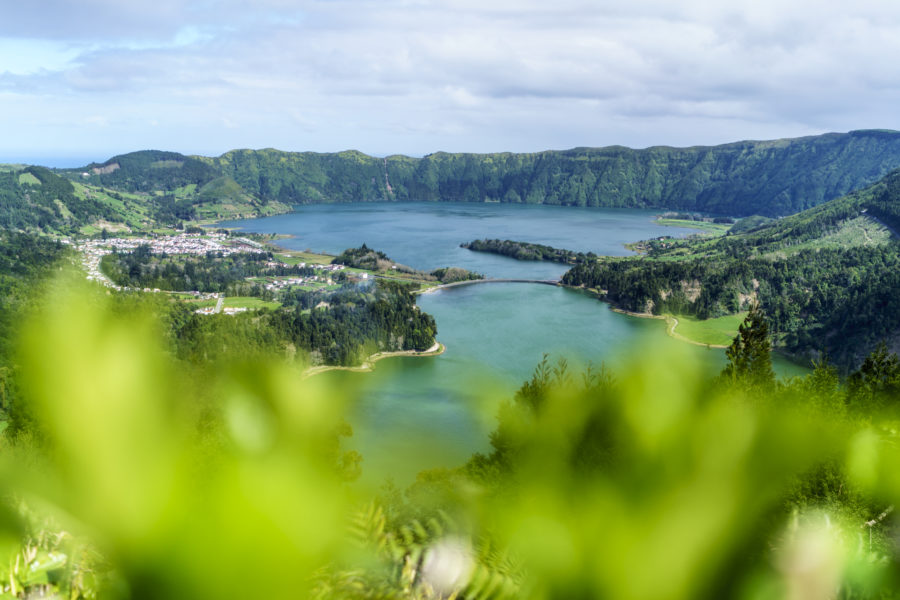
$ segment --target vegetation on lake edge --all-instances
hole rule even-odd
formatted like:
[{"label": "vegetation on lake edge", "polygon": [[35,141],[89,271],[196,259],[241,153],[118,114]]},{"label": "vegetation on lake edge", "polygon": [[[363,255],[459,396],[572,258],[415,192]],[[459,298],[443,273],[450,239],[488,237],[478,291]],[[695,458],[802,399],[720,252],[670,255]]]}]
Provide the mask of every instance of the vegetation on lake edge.
[{"label": "vegetation on lake edge", "polygon": [[568,264],[577,264],[594,259],[598,256],[591,252],[585,253],[556,248],[546,245],[519,241],[492,239],[484,239],[460,244],[460,247],[474,251],[497,254],[525,261],[547,261]]},{"label": "vegetation on lake edge", "polygon": [[738,332],[738,327],[746,316],[746,312],[736,313],[736,314],[702,320],[688,315],[675,315],[670,318],[677,319],[677,326],[673,326],[673,333],[694,343],[716,347],[723,347],[728,345]]},{"label": "vegetation on lake edge", "polygon": [[443,267],[427,272],[418,270],[396,262],[387,257],[383,252],[368,248],[364,242],[361,247],[347,249],[340,255],[334,258],[332,263],[367,270],[385,276],[397,276],[406,277],[421,282],[455,283],[460,281],[479,280],[484,278],[483,274],[476,273],[457,267]]},{"label": "vegetation on lake edge", "polygon": [[633,312],[684,314],[702,319],[725,316],[745,310],[752,302],[759,302],[769,316],[776,344],[790,353],[815,358],[826,354],[842,368],[849,369],[885,338],[895,347],[900,339],[900,309],[892,308],[898,301],[900,248],[887,227],[900,221],[900,172],[894,172],[878,183],[859,192],[783,219],[760,224],[747,232],[703,239],[657,239],[645,243],[645,256],[618,258],[605,257],[576,266],[562,277],[563,284],[598,289],[612,304]]}]

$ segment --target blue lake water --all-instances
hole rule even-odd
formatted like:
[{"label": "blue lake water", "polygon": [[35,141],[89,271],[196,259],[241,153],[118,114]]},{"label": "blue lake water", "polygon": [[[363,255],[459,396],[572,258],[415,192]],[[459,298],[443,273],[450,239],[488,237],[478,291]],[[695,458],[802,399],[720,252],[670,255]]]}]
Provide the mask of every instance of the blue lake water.
[{"label": "blue lake water", "polygon": [[395,261],[426,271],[447,266],[458,266],[494,277],[533,278],[540,279],[562,275],[567,268],[563,265],[541,262],[524,262],[490,254],[473,252],[459,247],[461,243],[484,238],[510,239],[605,255],[622,256],[631,253],[623,246],[627,243],[662,235],[687,235],[691,230],[656,225],[653,212],[628,209],[608,209],[499,204],[433,203],[357,203],[353,204],[299,206],[294,213],[252,220],[224,222],[224,227],[239,227],[245,231],[264,233],[276,232],[293,236],[278,243],[287,248],[339,254],[348,247],[357,247],[364,243],[385,253]]},{"label": "blue lake water", "polygon": [[[553,361],[564,357],[574,365],[596,364],[619,365],[636,351],[664,351],[692,357],[712,374],[725,363],[724,351],[691,345],[667,337],[663,321],[635,318],[613,312],[608,305],[578,291],[536,284],[490,283],[447,289],[419,296],[418,305],[436,318],[439,340],[446,345],[446,353],[432,358],[394,358],[380,361],[372,373],[331,372],[316,376],[357,398],[349,417],[356,433],[350,443],[364,454],[364,474],[393,473],[398,480],[406,481],[423,468],[458,465],[475,451],[486,450],[498,399],[509,398],[547,352]],[[267,218],[223,223],[246,231],[292,235],[279,243],[287,248],[334,253],[365,243],[400,262],[422,270],[455,265],[498,278],[546,279],[560,277],[567,267],[553,263],[527,262],[461,249],[458,244],[480,238],[512,239],[607,255],[626,255],[625,243],[665,235],[687,235],[692,231],[657,225],[650,211],[495,204],[419,203],[361,203],[357,204],[300,206],[294,213]],[[776,371],[783,375],[801,374],[804,370],[776,357]]]}]

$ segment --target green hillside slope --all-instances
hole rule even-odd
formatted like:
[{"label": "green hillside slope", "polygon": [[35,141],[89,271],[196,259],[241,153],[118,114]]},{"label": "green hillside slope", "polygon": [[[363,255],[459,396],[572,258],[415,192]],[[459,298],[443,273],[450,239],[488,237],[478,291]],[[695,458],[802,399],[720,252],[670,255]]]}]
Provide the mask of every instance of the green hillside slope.
[{"label": "green hillside slope", "polygon": [[331,154],[238,150],[213,159],[196,158],[232,177],[248,192],[264,199],[293,203],[368,201],[491,201],[564,205],[620,207],[658,207],[738,215],[760,214],[770,216],[789,215],[873,183],[900,164],[900,132],[868,130],[772,141],[747,141],[711,147],[630,149],[622,147],[588,148],[525,154],[432,154],[420,159],[401,156],[375,158],[353,151]]},{"label": "green hillside slope", "polygon": [[116,156],[101,164],[93,163],[77,171],[88,175],[86,182],[101,186],[135,192],[150,192],[158,190],[173,190],[190,184],[201,185],[218,177],[219,173],[203,161],[177,153],[152,150],[147,150]]},{"label": "green hillside slope", "polygon": [[790,352],[810,356],[826,353],[843,366],[852,366],[883,338],[897,347],[900,335],[900,242],[887,225],[900,222],[900,171],[893,172],[879,182],[863,190],[789,217],[773,221],[749,232],[702,239],[677,240],[664,238],[648,242],[646,256],[619,259],[607,258],[574,267],[562,278],[565,284],[599,289],[612,303],[631,311],[682,314],[706,318],[736,313],[747,308],[752,302],[759,302],[769,318],[778,344]]},{"label": "green hillside slope", "polygon": [[[81,168],[54,172],[110,201],[89,203],[91,198],[67,193],[56,199],[33,191],[25,201],[23,192],[41,187],[40,177],[14,170],[1,171],[5,197],[16,198],[2,215],[8,227],[36,224],[19,216],[26,210],[43,214],[36,226],[57,228],[80,223],[83,227],[98,219],[170,225],[179,221],[268,215],[289,211],[291,204],[364,201],[488,201],[610,207],[652,207],[733,215],[784,216],[809,208],[869,185],[900,165],[900,132],[870,130],[770,141],[746,141],[711,147],[630,149],[622,147],[590,148],[523,154],[458,154],[438,153],[419,158],[396,156],[377,158],[353,151],[329,154],[284,152],[276,150],[234,150],[214,159],[153,150],[125,154]],[[132,206],[126,211],[119,210],[126,194]]]},{"label": "green hillside slope", "polygon": [[97,197],[108,198],[113,206],[115,218],[133,227],[150,228],[157,226],[170,226],[184,221],[246,218],[288,212],[288,205],[262,198],[244,188],[207,161],[173,152],[147,150],[116,156],[102,163],[93,163],[83,168],[62,170],[60,174],[72,180],[76,186],[86,187]]},{"label": "green hillside slope", "polygon": [[43,167],[30,166],[20,170],[0,171],[0,228],[11,230],[69,233],[75,231],[84,224],[101,219],[120,221],[121,217],[115,209],[93,197],[82,193],[68,180]]}]

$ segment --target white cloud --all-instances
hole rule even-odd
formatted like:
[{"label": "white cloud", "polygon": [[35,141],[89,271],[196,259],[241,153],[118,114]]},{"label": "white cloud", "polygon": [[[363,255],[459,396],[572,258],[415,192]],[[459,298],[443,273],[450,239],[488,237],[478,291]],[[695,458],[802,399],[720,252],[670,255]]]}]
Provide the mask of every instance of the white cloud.
[{"label": "white cloud", "polygon": [[[709,144],[744,138],[778,137],[873,126],[900,128],[895,108],[900,91],[900,65],[886,58],[900,54],[900,5],[873,0],[845,4],[782,0],[612,2],[608,1],[458,0],[435,2],[408,0],[269,0],[247,3],[236,0],[131,0],[88,0],[78,5],[58,0],[17,4],[10,16],[19,24],[0,45],[8,57],[18,48],[46,48],[13,69],[0,65],[0,123],[6,133],[0,151],[6,156],[23,146],[38,145],[51,152],[88,147],[101,153],[155,146],[191,152],[218,153],[233,147],[275,146],[295,150],[335,150],[352,146],[371,152],[423,153],[438,150],[531,150],[589,145]],[[86,115],[102,114],[110,123],[101,136],[85,122]]]}]

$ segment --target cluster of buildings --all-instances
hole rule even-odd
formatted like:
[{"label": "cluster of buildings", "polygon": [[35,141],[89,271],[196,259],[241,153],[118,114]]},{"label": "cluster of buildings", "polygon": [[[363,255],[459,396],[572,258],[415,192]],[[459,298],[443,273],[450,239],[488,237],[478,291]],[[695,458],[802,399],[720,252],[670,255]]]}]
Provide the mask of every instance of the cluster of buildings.
[{"label": "cluster of buildings", "polygon": [[144,245],[148,246],[153,254],[184,254],[205,255],[209,252],[221,253],[224,257],[235,253],[262,252],[262,246],[256,242],[245,238],[237,238],[233,240],[228,240],[225,234],[218,233],[204,234],[182,234],[152,238],[113,238],[88,240],[81,246],[85,253],[99,253],[101,256],[114,250],[121,252],[131,252],[140,246]]},{"label": "cluster of buildings", "polygon": [[[301,285],[307,283],[316,282],[323,283],[327,285],[333,285],[333,281],[330,276],[324,274],[307,277],[291,277],[274,279],[265,285],[265,289],[272,291],[276,291],[285,289],[295,285]],[[330,264],[326,265],[320,264],[310,264],[308,267],[327,274],[343,270],[346,266],[337,264]],[[306,263],[302,262],[297,265],[301,268],[307,267]],[[267,266],[277,266],[282,263],[267,263]]]},{"label": "cluster of buildings", "polygon": [[316,282],[317,283],[322,283],[326,285],[333,285],[333,281],[330,277],[324,276],[311,276],[309,277],[294,277],[274,279],[265,285],[265,289],[273,291],[283,290],[295,285],[299,285]]},{"label": "cluster of buildings", "polygon": [[222,307],[220,302],[215,305],[198,309],[194,311],[195,313],[208,315],[220,312],[227,315],[231,315],[239,313],[245,312],[249,309],[245,307]]},{"label": "cluster of buildings", "polygon": [[[266,284],[265,289],[272,291],[282,290],[294,285],[300,285],[306,283],[308,279],[301,277],[292,277],[288,278],[276,279]],[[312,280],[316,278],[308,278]]]},{"label": "cluster of buildings", "polygon": [[[342,270],[346,267],[340,264],[330,264],[324,265],[314,264],[310,267],[328,272],[334,272]],[[305,263],[300,263],[300,267],[305,266]]]},{"label": "cluster of buildings", "polygon": [[[202,237],[198,234],[183,234],[154,238],[116,238],[87,240],[77,248],[83,252],[83,263],[86,270],[88,280],[97,281],[105,286],[118,291],[141,291],[149,293],[159,293],[163,290],[146,288],[131,288],[117,285],[100,271],[100,263],[103,257],[115,250],[121,252],[131,252],[141,245],[148,245],[154,254],[189,254],[204,255],[209,251],[220,253],[225,256],[239,252],[262,252],[262,245],[245,238],[239,238],[232,243],[226,243],[226,235],[217,233],[212,233]],[[215,306],[197,310],[198,313],[210,314],[222,311],[223,295],[215,293],[204,293],[194,291],[188,293],[198,300],[219,300]],[[224,313],[229,314],[246,310],[225,308]]]},{"label": "cluster of buildings", "polygon": [[[162,290],[145,288],[141,290],[116,285],[100,270],[100,262],[104,256],[114,251],[128,253],[143,245],[149,246],[151,252],[155,254],[184,254],[205,255],[211,251],[226,256],[236,253],[259,252],[264,251],[262,245],[246,238],[228,239],[226,235],[218,233],[211,233],[202,235],[198,234],[183,234],[153,238],[115,238],[87,240],[78,247],[83,253],[88,280],[97,281],[111,289],[150,292],[161,292]],[[324,274],[307,277],[293,277],[273,279],[265,288],[273,291],[317,281],[331,286],[333,282],[329,274],[345,269],[344,265],[334,265],[310,264],[309,267]],[[227,314],[233,314],[246,311],[246,308],[223,308],[224,297],[218,293],[205,294],[198,291],[188,292],[200,300],[217,300],[216,305],[196,310],[199,314],[212,314],[220,312]],[[265,264],[272,267],[288,266],[280,262],[270,261]],[[306,267],[307,263],[299,263],[299,267]]]},{"label": "cluster of buildings", "polygon": [[[85,250],[83,264],[87,272],[87,279],[91,281],[96,281],[109,288],[119,291],[142,291],[148,293],[159,293],[163,291],[157,288],[134,288],[117,285],[104,274],[102,272],[100,268],[100,262],[103,256],[109,253],[109,250],[103,251],[103,249],[94,249],[93,251]],[[212,293],[202,293],[198,291],[186,292],[199,300],[208,300],[220,298],[222,294]]]}]

